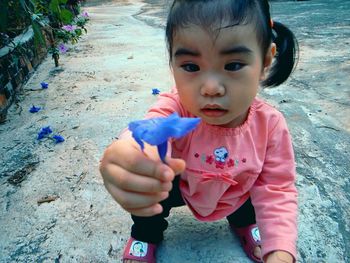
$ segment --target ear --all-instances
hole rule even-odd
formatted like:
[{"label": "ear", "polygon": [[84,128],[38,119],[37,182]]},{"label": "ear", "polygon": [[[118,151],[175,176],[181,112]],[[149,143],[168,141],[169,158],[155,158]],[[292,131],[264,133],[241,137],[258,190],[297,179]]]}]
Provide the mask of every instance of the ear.
[{"label": "ear", "polygon": [[271,65],[272,65],[273,60],[276,54],[276,45],[275,43],[271,43],[270,47],[269,47],[264,59],[264,62],[261,77],[260,75],[260,79],[261,81],[265,79],[267,75]]}]

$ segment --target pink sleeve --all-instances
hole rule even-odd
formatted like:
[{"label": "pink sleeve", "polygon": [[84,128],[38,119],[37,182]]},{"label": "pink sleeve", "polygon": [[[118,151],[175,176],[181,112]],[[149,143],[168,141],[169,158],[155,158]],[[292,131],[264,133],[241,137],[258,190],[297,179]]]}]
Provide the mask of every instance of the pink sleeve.
[{"label": "pink sleeve", "polygon": [[250,191],[252,202],[255,208],[257,224],[258,224],[262,241],[262,253],[264,258],[269,253],[276,250],[281,250],[289,252],[296,259],[297,221],[297,191],[295,185],[295,163],[293,149],[289,132],[284,118],[281,114],[278,122],[269,133],[266,154],[262,171],[254,185]]},{"label": "pink sleeve", "polygon": [[146,114],[145,118],[161,117],[165,117],[170,115],[175,112],[177,112],[181,117],[184,113],[182,108],[179,102],[178,97],[176,93],[161,93],[158,97],[158,99],[156,103],[149,109],[147,114]]}]

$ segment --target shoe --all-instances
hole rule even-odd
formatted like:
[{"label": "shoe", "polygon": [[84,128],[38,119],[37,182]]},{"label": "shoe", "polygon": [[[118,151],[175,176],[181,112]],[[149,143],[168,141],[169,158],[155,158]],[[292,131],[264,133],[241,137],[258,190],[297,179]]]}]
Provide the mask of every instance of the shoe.
[{"label": "shoe", "polygon": [[261,246],[261,242],[259,230],[257,225],[255,224],[250,225],[245,227],[239,227],[241,228],[234,227],[231,223],[230,225],[231,229],[237,234],[240,239],[241,244],[243,248],[243,249],[249,258],[253,260],[254,262],[261,263],[263,262],[262,259],[258,258],[254,255],[254,250],[257,246]]},{"label": "shoe", "polygon": [[123,258],[123,262],[128,259],[129,260],[134,260],[142,262],[153,263],[157,262],[156,261],[155,254],[157,246],[156,244],[155,244],[139,241],[131,237],[130,237],[124,249]]}]

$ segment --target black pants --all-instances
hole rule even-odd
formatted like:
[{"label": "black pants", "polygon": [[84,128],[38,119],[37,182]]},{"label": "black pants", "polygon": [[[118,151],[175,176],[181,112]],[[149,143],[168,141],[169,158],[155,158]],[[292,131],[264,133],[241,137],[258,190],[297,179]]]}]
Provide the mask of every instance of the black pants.
[{"label": "black pants", "polygon": [[[179,185],[179,180],[180,176],[176,176],[173,182],[173,187],[169,194],[169,197],[161,202],[163,209],[162,213],[154,216],[148,217],[140,217],[132,215],[132,219],[134,223],[132,227],[131,234],[132,237],[140,241],[157,244],[163,240],[163,233],[168,226],[168,222],[164,219],[169,216],[170,209],[173,207],[177,207],[185,205],[185,203],[180,192]],[[255,223],[255,210],[249,198],[240,208],[233,213],[226,217],[229,223],[236,227],[242,227],[250,225]]]}]

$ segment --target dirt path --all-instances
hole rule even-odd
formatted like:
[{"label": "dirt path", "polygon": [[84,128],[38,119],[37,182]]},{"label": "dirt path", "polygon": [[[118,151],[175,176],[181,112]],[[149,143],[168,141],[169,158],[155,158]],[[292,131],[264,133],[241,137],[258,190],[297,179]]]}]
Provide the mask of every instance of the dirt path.
[{"label": "dirt path", "polygon": [[[48,57],[30,79],[19,96],[19,102],[10,108],[7,122],[0,126],[0,154],[1,158],[0,177],[0,262],[119,262],[124,244],[129,235],[130,222],[128,214],[118,207],[107,193],[98,172],[98,161],[104,149],[130,120],[139,119],[155,98],[151,93],[152,87],[167,91],[172,84],[169,72],[163,33],[164,13],[161,9],[165,3],[161,1],[148,1],[153,5],[145,6],[139,1],[106,1],[105,4],[84,8],[92,15],[87,34],[69,53],[61,56],[61,67],[55,70],[53,60]],[[293,135],[298,165],[298,187],[300,192],[299,241],[299,262],[349,262],[350,240],[349,151],[350,141],[349,106],[350,60],[348,51],[350,46],[350,22],[346,16],[350,10],[350,5],[339,0],[332,1],[332,6],[325,0],[307,2],[277,2],[273,4],[275,17],[288,23],[300,38],[301,58],[298,69],[287,84],[275,89],[263,91],[261,95],[280,108],[286,115]],[[159,262],[249,262],[240,248],[238,240],[230,234],[225,220],[213,223],[199,223],[194,220],[186,208],[176,208],[169,219],[170,223],[165,240],[158,253]],[[65,138],[65,142],[56,145],[49,139],[37,141],[37,134],[43,126],[48,126]],[[27,111],[33,105],[44,108],[39,112],[33,115]],[[39,86],[42,81],[49,82],[49,88],[43,91]],[[52,202],[37,203],[47,197],[52,197]]]}]

